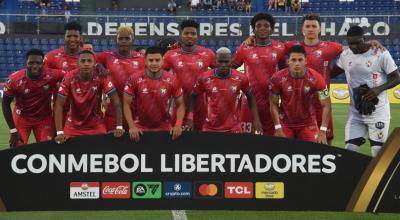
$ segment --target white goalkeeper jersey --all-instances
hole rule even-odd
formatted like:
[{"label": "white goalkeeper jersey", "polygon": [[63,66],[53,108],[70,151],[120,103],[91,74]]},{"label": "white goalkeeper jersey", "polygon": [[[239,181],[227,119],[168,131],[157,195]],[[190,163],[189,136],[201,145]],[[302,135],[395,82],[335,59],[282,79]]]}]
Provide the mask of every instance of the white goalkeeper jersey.
[{"label": "white goalkeeper jersey", "polygon": [[[356,88],[363,84],[367,84],[371,88],[379,86],[387,82],[387,76],[398,68],[389,52],[387,50],[382,52],[381,51],[375,52],[373,48],[362,54],[355,54],[348,48],[342,52],[337,63],[338,67],[342,68],[345,72],[350,94],[350,109],[351,113],[358,114],[358,112],[355,107],[354,100],[354,95],[357,91]],[[390,108],[386,90],[378,95],[379,103],[375,106],[376,110],[372,115],[368,116],[361,115],[360,117],[367,119],[368,118],[390,118]]]}]

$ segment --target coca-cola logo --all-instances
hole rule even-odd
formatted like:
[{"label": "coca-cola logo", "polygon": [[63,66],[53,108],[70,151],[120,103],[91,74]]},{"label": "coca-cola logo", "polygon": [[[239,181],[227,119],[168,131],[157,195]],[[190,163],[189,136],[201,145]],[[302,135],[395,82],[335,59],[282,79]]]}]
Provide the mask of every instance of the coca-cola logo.
[{"label": "coca-cola logo", "polygon": [[103,194],[127,194],[128,192],[128,186],[120,186],[114,187],[106,186],[103,190]]},{"label": "coca-cola logo", "polygon": [[103,182],[102,185],[102,198],[130,198],[130,193],[131,189],[130,184],[129,182]]}]

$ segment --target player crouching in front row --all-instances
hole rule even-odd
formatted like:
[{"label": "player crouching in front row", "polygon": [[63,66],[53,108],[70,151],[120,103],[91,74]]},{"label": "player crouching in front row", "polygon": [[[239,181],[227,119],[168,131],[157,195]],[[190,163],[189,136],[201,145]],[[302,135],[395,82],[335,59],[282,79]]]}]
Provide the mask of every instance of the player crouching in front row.
[{"label": "player crouching in front row", "polygon": [[[161,69],[163,62],[162,53],[162,49],[158,47],[150,47],[146,50],[145,57],[146,70],[137,72],[129,77],[128,81],[124,89],[124,106],[123,104],[125,118],[129,126],[129,134],[131,139],[137,142],[144,131],[170,131],[173,140],[179,137],[182,133],[182,123],[185,112],[185,107],[182,94],[182,89],[176,77],[172,74]],[[171,129],[171,120],[168,109],[173,98],[177,107],[176,123]],[[134,116],[130,108],[132,100],[136,101],[137,109]],[[137,117],[137,121],[132,120]]]},{"label": "player crouching in front row", "polygon": [[[294,138],[306,141],[322,143],[327,144],[326,132],[331,109],[331,104],[326,83],[321,74],[312,69],[306,67],[306,53],[303,46],[298,45],[291,47],[288,51],[288,63],[289,67],[277,72],[272,76],[270,84],[270,101],[271,113],[275,126],[276,131],[275,136]],[[321,127],[318,129],[316,120],[312,114],[312,99],[314,95],[318,95],[323,110]],[[279,97],[282,103],[279,106]]]},{"label": "player crouching in front row", "polygon": [[[57,131],[57,135],[55,141],[60,144],[65,142],[67,138],[84,135],[105,134],[106,132],[106,127],[102,116],[101,107],[102,93],[107,94],[112,100],[115,107],[117,124],[116,128],[113,132],[115,137],[120,137],[123,135],[124,131],[122,127],[122,110],[120,100],[110,79],[99,76],[95,70],[95,56],[93,52],[88,50],[84,50],[79,53],[79,69],[67,73],[62,82],[58,91],[58,96],[55,105],[55,123]],[[62,117],[63,107],[66,100],[68,98],[71,102],[70,108],[64,128],[62,126]]]},{"label": "player crouching in front row", "polygon": [[246,95],[247,99],[251,106],[254,122],[253,122],[255,133],[260,135],[262,132],[262,125],[259,118],[257,106],[254,98],[251,93],[250,85],[247,76],[234,69],[231,68],[231,51],[227,48],[223,47],[217,50],[216,68],[202,73],[198,81],[195,85],[191,97],[187,125],[190,131],[193,129],[193,112],[196,98],[203,93],[205,93],[207,98],[207,107],[208,111],[205,124],[202,129],[203,131],[214,132],[227,132],[240,133],[242,129],[240,125],[239,98],[241,91]]}]

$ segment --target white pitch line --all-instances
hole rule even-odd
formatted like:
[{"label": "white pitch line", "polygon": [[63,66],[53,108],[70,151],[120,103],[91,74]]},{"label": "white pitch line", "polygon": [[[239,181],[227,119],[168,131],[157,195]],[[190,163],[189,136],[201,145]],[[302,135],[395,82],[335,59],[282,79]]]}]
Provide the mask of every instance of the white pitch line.
[{"label": "white pitch line", "polygon": [[173,220],[188,220],[185,210],[172,210]]}]

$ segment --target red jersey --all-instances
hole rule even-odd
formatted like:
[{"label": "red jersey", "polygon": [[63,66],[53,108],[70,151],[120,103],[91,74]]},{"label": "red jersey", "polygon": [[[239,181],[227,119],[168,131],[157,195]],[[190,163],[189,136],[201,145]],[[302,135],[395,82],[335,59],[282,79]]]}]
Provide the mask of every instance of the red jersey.
[{"label": "red jersey", "polygon": [[155,79],[148,75],[149,74],[146,69],[130,76],[130,77],[125,87],[124,92],[128,95],[133,97],[137,104],[138,108],[136,111],[137,115],[133,116],[138,119],[135,125],[146,131],[152,130],[155,131],[167,131],[171,129],[169,109],[171,98],[177,98],[183,95],[182,90],[177,79],[173,74],[163,71],[160,77]]},{"label": "red jersey", "polygon": [[78,62],[79,55],[77,54],[69,54],[65,52],[65,48],[62,47],[51,51],[47,53],[44,59],[44,62],[45,66],[49,68],[63,70],[67,72],[71,71],[78,68],[79,67]]},{"label": "red jersey", "polygon": [[240,108],[239,103],[241,91],[247,94],[250,92],[250,85],[247,77],[239,71],[232,69],[230,74],[224,77],[217,74],[215,69],[202,73],[198,81],[195,85],[193,91],[196,94],[200,94],[205,93],[207,100],[207,107],[208,111],[205,125],[203,127],[203,131],[233,132],[241,132],[240,121],[240,114],[239,110]]},{"label": "red jersey", "polygon": [[79,68],[68,73],[67,74],[62,82],[58,91],[58,95],[66,97],[70,100],[71,105],[68,114],[66,124],[70,127],[84,130],[85,129],[90,129],[94,127],[99,123],[103,123],[101,108],[101,104],[102,92],[108,95],[115,91],[114,85],[109,78],[103,78],[95,71],[93,71],[93,78],[90,80],[84,80],[79,77]]},{"label": "red jersey", "polygon": [[340,54],[342,50],[342,45],[338,43],[328,41],[324,41],[320,40],[318,44],[313,46],[307,46],[304,41],[298,42],[300,41],[291,41],[284,43],[287,50],[291,47],[295,45],[301,45],[305,48],[306,54],[307,63],[307,67],[311,68],[315,70],[322,75],[329,88],[330,82],[330,77],[331,67],[333,62]]},{"label": "red jersey", "polygon": [[64,75],[63,71],[46,68],[44,68],[41,77],[38,79],[30,79],[27,73],[27,69],[22,69],[10,75],[4,87],[4,95],[10,96],[15,98],[15,102],[14,113],[19,116],[35,120],[40,120],[52,115],[51,102],[52,91],[55,89],[57,82],[61,80]]},{"label": "red jersey", "polygon": [[271,40],[270,44],[263,46],[249,46],[242,44],[237,50],[232,62],[239,66],[245,63],[245,72],[250,82],[257,105],[260,118],[263,125],[264,133],[273,133],[273,123],[270,115],[269,100],[269,92],[268,87],[272,74],[279,70],[279,64],[285,64],[285,56],[286,52],[284,44],[278,41]]},{"label": "red jersey", "polygon": [[[121,57],[118,55],[118,51],[106,51],[97,55],[97,62],[103,65],[109,72],[111,80],[114,85],[119,96],[120,100],[123,100],[123,93],[125,85],[130,75],[135,72],[145,69],[144,58],[144,54],[134,51],[133,50],[131,56],[127,57]],[[107,105],[106,116],[111,117],[115,117],[115,109],[113,104]],[[134,110],[132,107],[132,111]]]},{"label": "red jersey", "polygon": [[310,68],[306,68],[306,74],[301,78],[295,78],[289,73],[288,68],[286,68],[272,75],[270,86],[269,86],[271,94],[279,95],[281,99],[280,110],[280,118],[282,125],[289,127],[300,127],[315,124],[315,119],[313,116],[311,103],[313,98],[317,92],[323,91],[328,88],[324,80],[321,75],[321,74]]},{"label": "red jersey", "polygon": [[[201,46],[197,46],[195,50],[191,52],[184,52],[181,48],[170,50],[164,55],[164,60],[163,69],[168,70],[172,69],[180,83],[182,85],[184,100],[185,103],[189,103],[190,98],[193,88],[199,77],[201,73],[207,71],[209,67],[213,67],[215,62],[215,56],[214,52],[210,49]],[[200,129],[204,121],[207,112],[205,100],[205,95],[199,97],[196,101],[196,106],[194,110],[194,121],[196,129]]]}]

